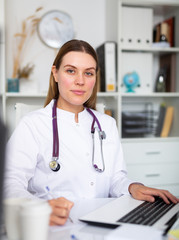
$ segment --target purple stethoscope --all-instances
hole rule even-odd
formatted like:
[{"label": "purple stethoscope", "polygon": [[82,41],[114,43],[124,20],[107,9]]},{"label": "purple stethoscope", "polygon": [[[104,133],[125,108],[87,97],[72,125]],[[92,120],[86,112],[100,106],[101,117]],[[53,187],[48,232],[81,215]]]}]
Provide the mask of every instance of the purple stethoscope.
[{"label": "purple stethoscope", "polygon": [[[106,138],[106,135],[104,131],[102,131],[100,124],[97,118],[93,112],[88,108],[85,109],[90,113],[90,114],[93,118],[93,121],[91,127],[91,131],[93,143],[92,161],[92,165],[97,172],[104,172],[105,168],[102,145],[102,140]],[[57,171],[60,169],[60,164],[58,163],[59,155],[59,139],[58,135],[57,118],[56,110],[57,108],[57,100],[55,100],[53,105],[52,112],[52,117],[53,135],[53,152],[52,159],[49,164],[51,170],[56,172]],[[99,135],[101,151],[102,165],[103,166],[102,169],[98,168],[98,167],[94,162],[94,153],[95,149],[94,138],[95,130],[97,130]],[[97,127],[95,127],[95,126],[95,121],[97,125]]]}]

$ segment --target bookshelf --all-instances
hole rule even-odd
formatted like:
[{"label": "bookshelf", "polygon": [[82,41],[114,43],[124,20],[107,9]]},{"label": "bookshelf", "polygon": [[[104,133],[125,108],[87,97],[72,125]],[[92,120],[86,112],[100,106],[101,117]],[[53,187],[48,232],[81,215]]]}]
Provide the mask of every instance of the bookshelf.
[{"label": "bookshelf", "polygon": [[[167,189],[179,197],[179,177],[177,171],[174,169],[179,169],[178,153],[179,143],[179,67],[179,35],[177,29],[177,25],[179,22],[179,2],[176,0],[141,1],[143,0],[118,0],[118,74],[118,92],[119,96],[118,103],[118,122],[120,135],[122,139],[122,143],[124,154],[127,164],[128,173],[130,178],[135,180],[140,181],[149,186]],[[155,134],[145,134],[144,136],[128,137],[123,138],[122,133],[122,111],[141,111],[145,110],[145,107],[148,103],[152,108],[154,112],[159,113],[159,109],[161,103],[174,107],[174,113],[172,127],[168,137],[156,137]],[[152,9],[152,29],[149,23],[151,42],[142,44],[142,41],[133,44],[125,41],[124,36],[126,34],[124,28],[125,24],[123,14],[127,7],[134,10],[138,9]],[[171,92],[155,92],[155,83],[160,67],[160,57],[166,54],[176,54],[175,85],[175,91]],[[175,46],[171,47],[152,47],[153,37],[152,32],[155,25],[173,16],[175,17]],[[141,77],[140,79],[141,87],[134,89],[136,93],[130,93],[126,92],[123,82],[123,77],[125,72],[129,71],[129,65],[132,70],[138,70]],[[147,72],[148,76],[143,75],[139,65],[139,69],[137,63],[138,61]],[[135,29],[135,22],[131,29]],[[143,84],[147,85],[143,88]]]},{"label": "bookshelf", "polygon": [[[175,0],[171,1],[162,0],[158,1],[122,0],[118,0],[118,89],[120,101],[118,101],[119,105],[119,117],[118,121],[120,134],[124,141],[125,141],[122,134],[122,117],[121,115],[123,111],[142,111],[142,105],[149,103],[153,106],[153,111],[158,112],[160,104],[164,102],[168,105],[172,105],[175,111],[172,128],[168,137],[179,137],[178,119],[179,93],[179,81],[178,83],[179,74],[177,66],[179,58],[179,36],[177,35],[176,26],[179,19],[179,2]],[[175,92],[155,92],[155,83],[160,67],[160,57],[166,54],[176,54],[176,67]],[[175,17],[175,47],[153,47],[153,32],[154,26],[173,16]],[[152,21],[152,28],[150,24],[146,24],[150,31],[146,31],[146,37],[140,33],[140,29],[135,26],[135,20],[133,21],[134,25],[128,27],[129,23],[123,22],[128,18],[123,15],[131,11],[137,12],[133,16],[141,14],[141,11],[152,11],[152,18],[149,14],[148,20]],[[134,89],[135,93],[126,93],[126,90],[123,81],[124,74],[131,70],[135,70],[139,72],[141,87]],[[133,33],[129,34],[129,32],[126,33],[125,27],[132,30],[136,28],[136,33],[138,31],[139,37],[134,35]],[[155,134],[145,134],[143,140],[145,141],[147,137],[155,139]],[[147,76],[145,76],[141,69],[141,65],[144,69]],[[141,32],[146,29],[141,28]],[[146,39],[150,40],[146,44]],[[138,61],[140,65],[136,65]],[[136,42],[138,38],[140,41]],[[130,138],[133,138],[132,134]]]}]

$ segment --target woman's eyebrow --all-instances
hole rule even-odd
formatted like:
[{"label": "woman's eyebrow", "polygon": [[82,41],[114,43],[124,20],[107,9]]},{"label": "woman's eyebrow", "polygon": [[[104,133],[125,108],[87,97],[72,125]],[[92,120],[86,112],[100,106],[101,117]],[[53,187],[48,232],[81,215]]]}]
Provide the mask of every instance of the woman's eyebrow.
[{"label": "woman's eyebrow", "polygon": [[68,64],[63,67],[70,67],[77,68],[75,66]]},{"label": "woman's eyebrow", "polygon": [[[70,67],[77,69],[77,67],[73,65],[69,64],[63,66],[65,67],[63,68]],[[85,70],[96,70],[96,68],[94,67],[88,67],[90,68],[85,68]]]},{"label": "woman's eyebrow", "polygon": [[86,68],[86,70],[96,70],[96,68],[94,67],[88,67],[90,68]]}]

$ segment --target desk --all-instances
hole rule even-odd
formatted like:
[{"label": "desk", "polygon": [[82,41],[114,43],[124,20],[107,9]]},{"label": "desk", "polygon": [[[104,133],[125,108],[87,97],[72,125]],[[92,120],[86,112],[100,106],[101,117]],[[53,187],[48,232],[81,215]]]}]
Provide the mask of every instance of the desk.
[{"label": "desk", "polygon": [[[49,236],[49,240],[72,240],[71,235],[75,235],[78,240],[125,240],[128,238],[119,237],[122,235],[118,234],[117,239],[114,233],[116,233],[117,227],[115,230],[110,228],[98,227],[90,225],[84,223],[79,221],[78,218],[88,213],[89,212],[94,210],[114,199],[110,198],[106,199],[103,198],[99,199],[85,199],[75,202],[74,206],[71,211],[70,216],[72,219],[74,223],[71,223],[69,220],[64,227],[50,227]],[[152,238],[149,237],[150,240],[158,240],[165,239],[158,235],[158,232],[156,235],[153,229],[149,228],[147,235],[153,234]],[[134,227],[131,231],[130,237],[134,236],[136,234],[137,236],[136,226],[132,226]],[[137,238],[138,240],[140,239],[144,240],[143,236],[142,238]],[[148,239],[146,235],[145,239]],[[157,238],[154,237],[157,235]]]},{"label": "desk", "polygon": [[71,211],[70,216],[73,221],[73,223],[71,223],[69,219],[65,225],[66,226],[60,227],[62,226],[54,227],[50,227],[49,236],[49,240],[72,240],[71,235],[73,234],[79,238],[79,240],[92,240],[90,239],[100,240],[104,239],[104,236],[113,230],[111,229],[99,227],[91,226],[82,222],[78,220],[78,218],[86,214],[91,211],[92,211],[105,204],[112,200],[112,198],[102,198],[100,199],[87,199],[76,201]]},{"label": "desk", "polygon": [[[49,227],[49,235],[48,240],[72,240],[71,235],[75,235],[76,236],[78,240],[112,240],[114,239],[117,240],[109,235],[115,232],[116,230],[108,228],[98,227],[89,225],[85,223],[79,221],[78,218],[86,214],[91,211],[96,209],[101,206],[113,200],[112,198],[103,198],[99,199],[83,199],[75,202],[74,206],[71,211],[70,216],[73,221],[73,223],[68,220],[66,224],[63,226],[57,226]],[[8,240],[6,236],[2,236],[1,240]],[[162,238],[158,237],[160,238],[156,238],[156,240],[162,240],[166,238]],[[124,240],[124,238],[120,238],[120,237],[116,239],[119,240]],[[154,240],[153,237],[152,240]]]}]

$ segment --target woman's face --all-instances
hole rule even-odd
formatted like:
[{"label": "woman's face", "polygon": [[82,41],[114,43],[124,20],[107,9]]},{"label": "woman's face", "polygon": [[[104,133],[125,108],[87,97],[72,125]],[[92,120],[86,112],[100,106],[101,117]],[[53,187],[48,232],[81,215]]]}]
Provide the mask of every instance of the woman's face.
[{"label": "woman's face", "polygon": [[55,66],[52,67],[52,71],[56,82],[58,83],[59,93],[58,107],[68,111],[74,112],[83,110],[83,105],[90,97],[93,91],[94,86],[96,81],[96,62],[94,58],[89,54],[83,52],[79,52],[71,51],[66,54],[63,58],[59,69],[57,70]]}]

